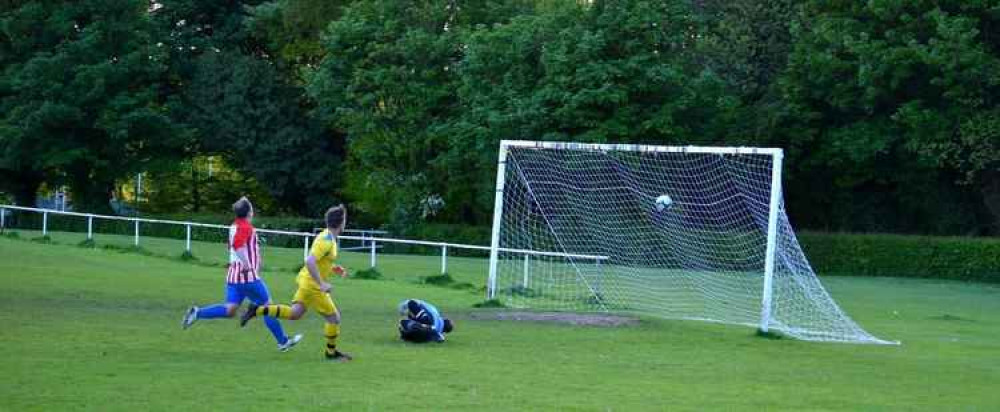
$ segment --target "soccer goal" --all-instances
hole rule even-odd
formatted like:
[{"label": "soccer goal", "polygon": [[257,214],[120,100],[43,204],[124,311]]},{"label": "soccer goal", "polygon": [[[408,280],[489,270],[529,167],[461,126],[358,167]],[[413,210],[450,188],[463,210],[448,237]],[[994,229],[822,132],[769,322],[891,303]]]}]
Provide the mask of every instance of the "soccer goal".
[{"label": "soccer goal", "polygon": [[[683,147],[514,141],[503,141],[500,146],[488,290],[489,297],[502,300],[511,307],[551,310],[619,312],[747,325],[805,340],[872,343],[888,343],[869,334],[843,312],[820,283],[799,244],[785,212],[781,184],[783,150],[770,148]],[[507,250],[533,250],[553,253],[532,256]]]}]

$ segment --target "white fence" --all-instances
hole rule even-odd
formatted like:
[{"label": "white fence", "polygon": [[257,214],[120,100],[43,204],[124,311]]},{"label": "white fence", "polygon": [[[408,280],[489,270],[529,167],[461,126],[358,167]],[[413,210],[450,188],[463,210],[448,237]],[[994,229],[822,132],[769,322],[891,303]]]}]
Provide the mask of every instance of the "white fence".
[{"label": "white fence", "polygon": [[[50,214],[87,218],[87,240],[94,240],[94,222],[102,220],[134,222],[134,246],[140,246],[140,225],[144,223],[185,226],[185,247],[187,252],[191,252],[192,228],[207,228],[228,231],[229,225],[224,225],[118,216],[112,216],[5,205],[0,205],[0,229],[5,229],[10,210],[42,214],[42,236],[49,235],[48,218]],[[378,252],[382,244],[400,244],[441,248],[441,273],[447,273],[449,249],[490,251],[492,247],[486,246],[389,238],[375,236],[386,232],[367,230],[345,230],[345,233],[357,233],[358,235],[341,235],[338,239],[362,241],[370,255],[370,268],[376,268]],[[497,251],[524,255],[526,260],[531,256],[539,256],[558,257],[591,261],[598,265],[609,257],[601,256],[501,248]],[[260,233],[301,237],[303,241],[303,257],[308,256],[311,238],[316,236],[312,233],[257,228]]]}]

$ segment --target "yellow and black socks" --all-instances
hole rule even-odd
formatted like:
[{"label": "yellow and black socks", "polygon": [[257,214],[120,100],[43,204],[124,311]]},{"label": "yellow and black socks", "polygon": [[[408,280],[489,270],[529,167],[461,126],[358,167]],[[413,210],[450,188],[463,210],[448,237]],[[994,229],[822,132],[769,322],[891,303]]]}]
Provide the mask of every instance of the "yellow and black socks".
[{"label": "yellow and black socks", "polygon": [[291,307],[287,305],[264,305],[257,308],[256,315],[261,316],[268,316],[281,319],[291,319],[292,311]]},{"label": "yellow and black socks", "polygon": [[324,327],[324,334],[326,338],[326,347],[325,352],[327,356],[332,356],[337,352],[336,348],[337,340],[339,336],[340,328],[339,324],[326,323]]}]

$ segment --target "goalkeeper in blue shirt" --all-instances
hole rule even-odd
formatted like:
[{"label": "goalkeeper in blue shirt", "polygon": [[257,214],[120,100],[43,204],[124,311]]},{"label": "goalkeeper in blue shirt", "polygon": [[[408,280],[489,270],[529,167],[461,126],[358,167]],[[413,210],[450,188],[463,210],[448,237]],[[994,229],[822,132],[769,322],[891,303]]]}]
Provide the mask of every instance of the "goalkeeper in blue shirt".
[{"label": "goalkeeper in blue shirt", "polygon": [[399,312],[402,319],[399,324],[399,330],[401,339],[408,342],[421,343],[433,341],[438,342],[443,342],[446,334],[453,330],[453,323],[448,319],[443,317],[434,305],[417,299],[408,299],[401,302],[399,306]]}]

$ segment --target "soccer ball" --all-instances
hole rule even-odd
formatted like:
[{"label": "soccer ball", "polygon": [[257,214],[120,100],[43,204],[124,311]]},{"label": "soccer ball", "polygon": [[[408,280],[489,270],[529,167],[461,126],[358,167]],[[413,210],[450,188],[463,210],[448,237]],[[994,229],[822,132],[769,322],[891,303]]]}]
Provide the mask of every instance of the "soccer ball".
[{"label": "soccer ball", "polygon": [[658,197],[655,202],[655,207],[658,212],[662,212],[667,209],[671,207],[673,203],[673,201],[669,195],[664,194]]}]

